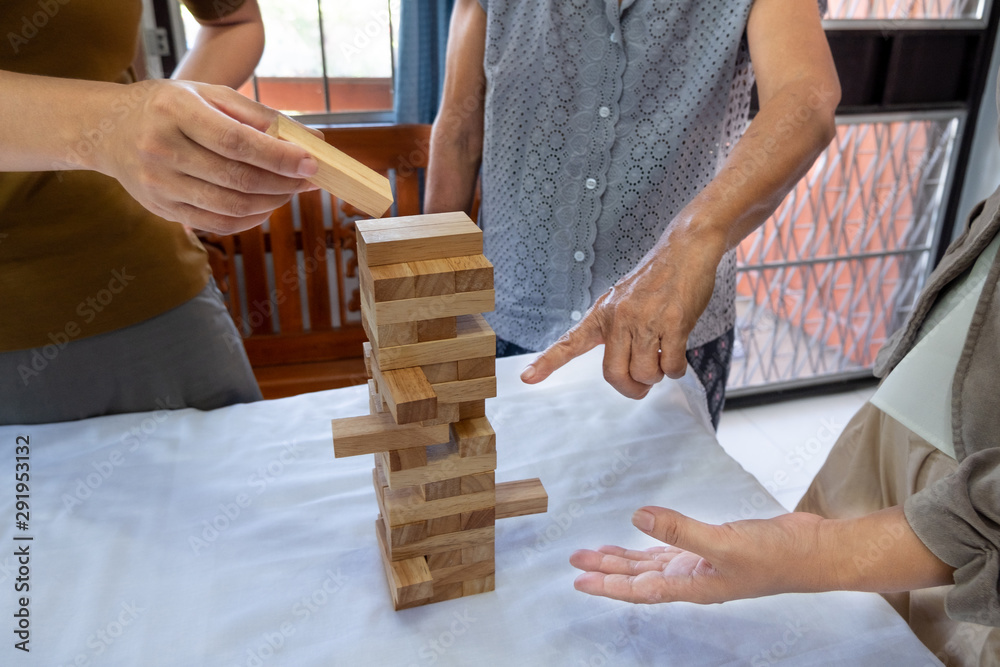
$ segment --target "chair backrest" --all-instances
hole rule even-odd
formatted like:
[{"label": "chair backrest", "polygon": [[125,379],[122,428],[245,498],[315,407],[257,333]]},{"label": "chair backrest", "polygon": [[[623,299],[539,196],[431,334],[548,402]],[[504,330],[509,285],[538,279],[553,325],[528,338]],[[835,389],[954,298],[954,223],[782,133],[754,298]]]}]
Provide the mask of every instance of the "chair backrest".
[{"label": "chair backrest", "polygon": [[[353,207],[321,191],[303,193],[273,213],[265,225],[232,236],[200,235],[210,253],[214,274],[244,342],[251,364],[255,367],[360,358],[365,335],[361,326],[354,221],[365,216]],[[395,125],[391,126],[340,127],[324,130],[326,141],[391,179],[396,201],[385,217],[420,214],[420,186],[429,155],[430,125]]]}]

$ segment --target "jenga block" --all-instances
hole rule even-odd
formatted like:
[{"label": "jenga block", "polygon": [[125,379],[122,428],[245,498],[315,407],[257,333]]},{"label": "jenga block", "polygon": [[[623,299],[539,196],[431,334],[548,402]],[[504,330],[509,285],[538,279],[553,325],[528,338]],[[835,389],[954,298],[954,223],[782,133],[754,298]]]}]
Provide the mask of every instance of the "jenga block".
[{"label": "jenga block", "polygon": [[482,232],[463,212],[402,217],[384,220],[360,221],[356,223],[357,234],[358,261],[371,267],[382,265],[433,259],[444,259],[455,256],[482,254]]},{"label": "jenga block", "polygon": [[484,543],[478,546],[463,548],[461,562],[465,564],[485,562],[493,563],[495,556],[495,543]]},{"label": "jenga block", "polygon": [[495,376],[496,361],[495,356],[491,355],[483,358],[462,360],[457,362],[458,380],[466,380],[483,378]]},{"label": "jenga block", "polygon": [[383,412],[384,407],[383,402],[376,383],[374,379],[368,380],[370,407],[370,414],[377,414]]},{"label": "jenga block", "polygon": [[309,182],[327,191],[372,216],[377,218],[387,211],[394,201],[389,179],[376,172],[315,136],[304,126],[280,114],[268,130],[268,134],[295,144],[304,149],[316,159],[319,165],[318,172]]},{"label": "jenga block", "polygon": [[384,533],[376,521],[376,533],[378,538],[383,564],[385,568],[394,606],[398,609],[406,605],[431,598],[434,592],[433,579],[424,556],[418,556],[394,561],[390,560]]},{"label": "jenga block", "polygon": [[[366,304],[370,307],[370,325],[378,326],[466,315],[476,315],[494,310],[495,294],[493,290],[483,290],[475,292],[452,293],[440,296],[422,297]],[[363,303],[369,298],[362,294]]]},{"label": "jenga block", "polygon": [[497,456],[495,451],[479,456],[461,457],[457,443],[426,448],[418,448],[399,450],[400,455],[416,451],[423,452],[427,457],[423,465],[405,468],[390,464],[387,474],[390,489],[398,489],[448,479],[487,472],[491,472],[496,469]]},{"label": "jenga block", "polygon": [[456,317],[445,317],[436,319],[419,321],[415,323],[416,329],[416,336],[417,342],[422,342],[455,338],[457,335],[457,322]]},{"label": "jenga block", "polygon": [[463,530],[462,523],[462,515],[451,515],[447,516],[434,518],[427,521],[429,536],[436,536]]},{"label": "jenga block", "polygon": [[454,584],[449,584],[436,588],[433,596],[430,598],[429,603],[435,603],[450,600],[457,599],[465,595],[464,583],[456,583]]},{"label": "jenga block", "polygon": [[428,448],[422,447],[410,448],[385,452],[379,452],[374,455],[377,457],[384,457],[384,465],[389,477],[396,471],[402,471],[426,466],[428,462],[427,454]]},{"label": "jenga block", "polygon": [[455,276],[455,290],[459,292],[486,290],[494,288],[494,273],[493,266],[485,256],[480,255],[449,257]]},{"label": "jenga block", "polygon": [[390,413],[385,412],[380,414],[338,419],[332,421],[335,454],[336,458],[416,447],[420,447],[445,443],[451,439],[448,425],[423,426],[410,424],[396,425]]},{"label": "jenga block", "polygon": [[[404,559],[422,555],[428,555],[479,546],[486,543],[494,543],[495,535],[495,527],[492,526],[473,530],[460,530],[431,536],[423,540],[393,548],[393,558]],[[384,534],[380,539],[384,540]]]},{"label": "jenga block", "polygon": [[422,367],[429,382],[433,384],[455,381],[458,380],[457,362],[449,362],[423,365]]},{"label": "jenga block", "polygon": [[443,403],[439,401],[437,407],[437,414],[436,419],[420,421],[421,425],[428,426],[455,422],[460,420],[459,404],[455,403]]},{"label": "jenga block", "polygon": [[[427,342],[395,347],[373,348],[374,357],[383,371],[388,370],[482,357],[495,353],[496,336],[481,315],[459,316],[457,323],[457,337],[453,339]],[[448,403],[456,401],[441,399]]]},{"label": "jenga block", "polygon": [[427,555],[427,564],[430,571],[435,580],[435,584],[444,583],[454,583],[454,581],[440,581],[436,575],[436,571],[457,566],[461,566],[463,562],[462,557],[464,549],[457,549],[455,550]]},{"label": "jenga block", "polygon": [[365,333],[375,348],[386,347],[392,347],[404,345],[411,345],[419,342],[417,322],[403,322],[376,326],[372,313],[372,306],[366,296],[362,295],[361,303],[362,323]]},{"label": "jenga block", "polygon": [[[378,379],[382,397],[398,425],[409,424],[420,421],[436,419],[438,398],[420,367],[413,367],[382,372]],[[373,370],[378,374],[378,367],[373,365]]]},{"label": "jenga block", "polygon": [[495,397],[497,393],[497,385],[495,376],[477,378],[452,382],[431,384],[435,392],[441,402],[465,402],[477,400],[482,400]]},{"label": "jenga block", "polygon": [[479,510],[494,506],[496,502],[495,490],[431,500],[423,499],[419,487],[408,487],[396,490],[386,489],[384,498],[385,510],[383,514],[391,527],[398,525]]},{"label": "jenga block", "polygon": [[426,522],[416,522],[395,527],[391,527],[386,524],[382,515],[380,513],[379,518],[381,529],[386,532],[386,538],[390,553],[392,556],[392,551],[398,547],[422,541],[429,537],[428,527]]},{"label": "jenga block", "polygon": [[407,265],[415,276],[415,297],[432,297],[453,294],[456,290],[455,272],[449,259],[435,259],[411,262]]},{"label": "jenga block", "polygon": [[429,568],[434,579],[435,591],[438,587],[448,585],[453,583],[477,580],[493,575],[495,571],[495,562],[491,559],[470,563],[456,563],[449,566],[434,568]]},{"label": "jenga block", "polygon": [[474,493],[491,490],[495,489],[495,472],[487,472],[464,476],[459,479],[461,493]]},{"label": "jenga block", "polygon": [[495,525],[496,515],[495,507],[483,509],[461,515],[461,530],[469,530]]},{"label": "jenga block", "polygon": [[[371,364],[373,359],[372,344],[369,342],[363,342],[363,357],[367,375],[372,378],[372,373]],[[457,362],[456,364],[456,374],[457,372]]]},{"label": "jenga block", "polygon": [[416,295],[416,277],[407,263],[378,266],[359,265],[360,282],[362,287],[371,297],[371,301],[375,303],[403,299],[413,299]]},{"label": "jenga block", "polygon": [[477,400],[475,401],[464,401],[459,404],[460,416],[460,420],[463,420],[486,416],[485,404],[485,400]]},{"label": "jenga block", "polygon": [[496,497],[496,518],[500,519],[546,512],[548,498],[540,479],[534,478],[525,480],[497,484],[495,489]]},{"label": "jenga block", "polygon": [[462,585],[463,589],[462,596],[473,595],[488,592],[495,590],[495,575],[489,575],[481,579],[465,581]]},{"label": "jenga block", "polygon": [[[460,478],[452,478],[452,479],[430,482],[423,485],[423,496],[425,500],[434,500],[461,495],[463,492],[463,486]],[[490,490],[488,489],[477,489],[477,491]]]},{"label": "jenga block", "polygon": [[471,456],[475,457],[496,452],[496,435],[487,418],[483,417],[459,421],[451,425],[452,437],[458,446],[460,456],[465,457]]}]

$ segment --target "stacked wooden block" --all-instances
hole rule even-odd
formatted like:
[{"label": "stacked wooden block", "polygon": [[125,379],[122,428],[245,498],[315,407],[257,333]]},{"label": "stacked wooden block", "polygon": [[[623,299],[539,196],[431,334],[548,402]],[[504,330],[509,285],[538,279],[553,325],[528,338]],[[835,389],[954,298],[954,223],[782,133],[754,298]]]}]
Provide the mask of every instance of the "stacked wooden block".
[{"label": "stacked wooden block", "polygon": [[363,323],[370,341],[364,348],[369,375],[370,415],[334,420],[333,431],[336,457],[375,454],[374,484],[380,512],[375,529],[396,610],[488,591],[494,588],[494,527],[496,519],[546,511],[548,498],[538,479],[496,485],[494,474],[497,462],[496,436],[485,414],[485,399],[496,396],[495,335],[480,313],[494,308],[493,268],[482,253],[482,232],[465,214],[455,213],[357,222],[357,238]]}]

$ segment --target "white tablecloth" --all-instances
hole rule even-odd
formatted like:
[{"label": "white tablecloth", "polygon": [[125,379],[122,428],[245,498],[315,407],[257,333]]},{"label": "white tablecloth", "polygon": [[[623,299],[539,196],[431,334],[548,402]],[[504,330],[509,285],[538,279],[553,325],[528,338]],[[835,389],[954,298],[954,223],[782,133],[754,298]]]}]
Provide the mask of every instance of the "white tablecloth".
[{"label": "white tablecloth", "polygon": [[[368,412],[365,386],[205,412],[190,410],[117,416],[57,425],[0,428],[3,521],[0,563],[0,607],[5,617],[0,665],[297,665],[765,665],[770,664],[939,665],[879,596],[867,594],[790,595],[704,607],[679,603],[645,608],[576,593],[568,557],[574,549],[610,543],[644,547],[654,542],[630,526],[631,511],[644,504],[662,504],[711,522],[778,514],[779,505],[717,445],[702,408],[691,409],[686,395],[696,393],[693,379],[663,383],[641,402],[621,398],[601,380],[599,350],[571,364],[541,386],[527,387],[516,380],[525,358],[498,362],[499,398],[488,401],[488,413],[498,435],[498,482],[540,476],[550,495],[549,513],[498,521],[496,591],[401,612],[393,612],[373,530],[377,509],[371,482],[372,456],[334,460],[329,420]],[[14,649],[18,605],[16,547],[29,544],[30,654]],[[15,439],[30,436],[30,520],[27,531],[15,529]]]}]

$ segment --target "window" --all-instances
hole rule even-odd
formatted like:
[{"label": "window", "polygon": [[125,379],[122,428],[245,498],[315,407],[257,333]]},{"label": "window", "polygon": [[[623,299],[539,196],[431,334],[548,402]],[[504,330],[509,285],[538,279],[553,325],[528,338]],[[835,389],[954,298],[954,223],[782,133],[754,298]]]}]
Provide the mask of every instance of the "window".
[{"label": "window", "polygon": [[[375,121],[388,120],[393,104],[393,81],[396,26],[398,22],[400,0],[258,0],[263,17],[267,38],[264,54],[253,78],[239,91],[264,104],[295,115],[307,115],[309,121],[350,122],[361,120]],[[192,41],[199,25],[185,8],[182,13],[188,46]]]}]

